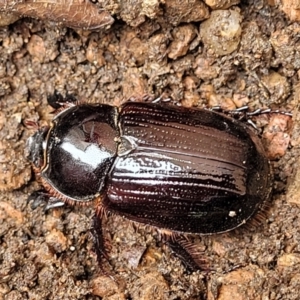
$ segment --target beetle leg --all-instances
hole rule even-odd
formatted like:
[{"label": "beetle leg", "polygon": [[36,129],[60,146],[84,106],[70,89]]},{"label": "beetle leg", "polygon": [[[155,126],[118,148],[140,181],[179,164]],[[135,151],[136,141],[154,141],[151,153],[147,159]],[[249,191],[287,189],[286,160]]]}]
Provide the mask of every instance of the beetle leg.
[{"label": "beetle leg", "polygon": [[230,116],[239,120],[245,120],[250,123],[250,125],[257,129],[253,122],[251,124],[249,121],[253,116],[257,116],[265,114],[277,114],[284,115],[292,117],[294,115],[289,111],[283,111],[278,109],[274,109],[274,110],[269,108],[265,109],[257,109],[254,111],[249,111],[249,107],[246,105],[243,106],[235,109],[229,110],[224,109],[220,106],[214,106],[210,108],[209,109],[209,110],[219,112]]},{"label": "beetle leg", "polygon": [[56,89],[53,94],[48,96],[47,99],[48,105],[49,105],[56,110],[57,110],[63,107],[67,107],[74,104],[75,102],[75,105],[77,101],[74,95],[70,94],[67,93],[65,97],[63,97]]},{"label": "beetle leg", "polygon": [[63,206],[65,205],[65,201],[64,203],[63,201],[59,199],[54,197],[50,197],[45,208],[45,210],[47,210]]},{"label": "beetle leg", "polygon": [[45,206],[45,211],[46,211],[53,208],[59,207],[64,205],[66,204],[62,201],[54,197],[49,197],[49,194],[44,192],[43,190],[33,192],[28,198],[27,200],[28,204],[32,199],[33,201],[31,204],[31,209],[33,209],[33,210],[40,206]]},{"label": "beetle leg", "polygon": [[42,205],[45,205],[45,202],[46,204],[49,197],[47,193],[43,192],[43,190],[38,190],[40,191],[35,191],[29,195],[27,199],[27,203],[31,202],[32,199],[34,201],[31,204],[31,209],[34,210],[38,207]]},{"label": "beetle leg", "polygon": [[210,270],[207,266],[207,261],[203,257],[200,252],[198,252],[195,245],[187,238],[183,236],[177,234],[173,234],[170,236],[165,236],[164,238],[166,242],[171,249],[185,264],[187,268],[191,271],[195,271],[200,270],[208,272]]},{"label": "beetle leg", "polygon": [[105,240],[103,235],[102,224],[102,220],[99,216],[99,215],[95,214],[93,218],[93,222],[91,230],[94,246],[94,251],[96,254],[97,260],[99,267],[103,274],[107,275],[107,276],[111,277],[111,276],[107,270],[103,267],[103,259],[105,259],[110,265],[109,260],[109,258],[106,251],[108,244]]}]

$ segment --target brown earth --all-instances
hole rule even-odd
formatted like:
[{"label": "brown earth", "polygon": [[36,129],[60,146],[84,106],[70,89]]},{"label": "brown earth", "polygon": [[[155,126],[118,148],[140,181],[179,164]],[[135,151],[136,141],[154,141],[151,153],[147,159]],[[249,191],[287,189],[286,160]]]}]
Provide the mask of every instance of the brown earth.
[{"label": "brown earth", "polygon": [[[59,7],[47,14],[41,9],[32,13],[21,5],[12,13],[12,7],[4,6],[1,0],[0,6],[2,25],[19,19],[14,23],[0,28],[0,272],[0,300],[25,299],[131,299],[135,300],[156,299],[256,299],[300,299],[300,248],[299,179],[299,118],[297,114],[299,105],[300,25],[292,22],[270,1],[226,1],[226,10],[214,11],[199,0],[101,1],[101,7],[116,19],[112,26],[86,32],[80,27],[89,27],[74,15],[61,19],[58,14],[64,12],[65,7]],[[148,228],[141,228],[120,217],[110,217],[105,222],[105,234],[111,243],[110,260],[116,280],[101,274],[92,251],[92,241],[89,231],[93,208],[67,207],[44,212],[42,205],[33,210],[28,196],[40,188],[32,174],[31,166],[24,157],[25,142],[34,131],[26,129],[23,123],[27,118],[45,124],[53,117],[45,99],[55,90],[75,95],[79,99],[97,103],[119,105],[130,98],[144,96],[171,98],[174,103],[189,107],[198,107],[220,105],[228,110],[248,104],[251,110],[269,107],[293,112],[293,129],[289,117],[273,114],[256,118],[257,126],[264,128],[263,138],[267,153],[274,167],[274,194],[266,216],[261,218],[259,226],[249,226],[226,234],[192,238],[205,257],[212,271],[208,274],[200,272],[189,273],[179,259],[161,242],[157,233]],[[207,1],[214,8],[220,9],[220,1]],[[91,9],[100,7],[100,1],[93,1]],[[20,18],[25,14],[39,19]],[[11,1],[12,6],[22,1]],[[72,30],[63,25],[77,27]],[[61,26],[52,21],[62,22]]]}]

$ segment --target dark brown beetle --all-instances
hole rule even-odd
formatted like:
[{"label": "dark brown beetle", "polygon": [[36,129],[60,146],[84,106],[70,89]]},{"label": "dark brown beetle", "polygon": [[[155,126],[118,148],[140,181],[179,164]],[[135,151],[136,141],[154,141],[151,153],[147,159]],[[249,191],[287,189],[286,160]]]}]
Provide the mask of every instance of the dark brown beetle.
[{"label": "dark brown beetle", "polygon": [[272,174],[260,140],[254,132],[243,123],[222,114],[211,111],[156,104],[128,102],[119,108],[103,104],[93,105],[84,104],[67,107],[55,116],[50,127],[39,129],[28,141],[29,157],[44,186],[57,198],[68,203],[96,203],[97,211],[94,226],[96,249],[99,259],[104,252],[100,219],[102,212],[112,212],[137,222],[154,226],[173,238],[168,242],[193,269],[198,266],[191,254],[175,239],[183,233],[212,234],[229,231],[242,225],[263,207],[271,194]]}]

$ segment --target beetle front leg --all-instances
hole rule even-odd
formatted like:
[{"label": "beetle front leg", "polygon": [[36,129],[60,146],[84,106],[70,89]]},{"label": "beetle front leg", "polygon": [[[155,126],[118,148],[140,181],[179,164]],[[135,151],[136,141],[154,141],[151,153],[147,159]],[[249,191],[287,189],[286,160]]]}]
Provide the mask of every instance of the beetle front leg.
[{"label": "beetle front leg", "polygon": [[47,98],[48,105],[49,105],[56,110],[66,107],[74,105],[78,102],[74,95],[70,94],[67,93],[65,97],[63,97],[56,89],[52,95],[48,95]]},{"label": "beetle front leg", "polygon": [[33,201],[31,204],[31,207],[33,210],[40,206],[44,206],[45,211],[47,211],[50,209],[60,207],[65,205],[65,203],[61,200],[54,197],[48,196],[50,195],[43,190],[39,190],[34,192],[28,197],[27,202]]}]

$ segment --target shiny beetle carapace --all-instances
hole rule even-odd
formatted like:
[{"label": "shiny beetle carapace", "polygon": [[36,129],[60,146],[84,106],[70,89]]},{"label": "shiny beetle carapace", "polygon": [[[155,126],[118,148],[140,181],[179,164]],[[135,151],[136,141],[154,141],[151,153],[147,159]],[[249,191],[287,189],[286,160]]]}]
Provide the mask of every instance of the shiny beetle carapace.
[{"label": "shiny beetle carapace", "polygon": [[[93,105],[83,104],[68,107],[55,116],[49,128],[41,128],[28,141],[29,156],[42,183],[54,197],[71,204],[78,203],[96,203],[98,221],[102,212],[109,212],[120,215],[137,222],[153,226],[174,237],[184,233],[211,234],[229,231],[243,224],[263,207],[270,195],[272,183],[272,173],[260,140],[254,132],[243,123],[222,114],[207,110],[191,109],[147,103],[132,103],[128,102],[119,108],[103,104]],[[168,239],[175,250],[181,251],[181,256],[188,257],[186,249],[175,244],[176,238]],[[97,237],[101,239],[100,229]],[[95,242],[100,247],[102,242]],[[191,256],[190,265],[194,264]],[[104,251],[97,250],[99,255]]]}]

